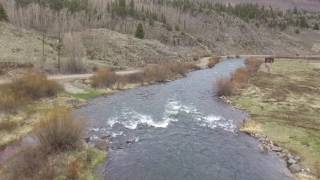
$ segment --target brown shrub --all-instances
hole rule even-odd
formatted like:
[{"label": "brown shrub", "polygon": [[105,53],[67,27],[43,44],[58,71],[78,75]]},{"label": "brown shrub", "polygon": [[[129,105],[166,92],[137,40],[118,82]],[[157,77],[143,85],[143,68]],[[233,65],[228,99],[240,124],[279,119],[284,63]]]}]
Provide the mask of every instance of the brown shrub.
[{"label": "brown shrub", "polygon": [[173,75],[181,74],[179,75],[185,76],[189,71],[193,69],[197,69],[197,66],[191,63],[185,63],[171,62],[173,63],[169,63],[162,65],[164,69],[165,68],[169,69],[169,70],[172,74]]},{"label": "brown shrub", "polygon": [[220,61],[218,57],[214,57],[210,59],[207,65],[208,67],[209,68],[213,68],[218,62],[219,64],[219,60]]},{"label": "brown shrub", "polygon": [[44,74],[36,72],[31,72],[18,79],[13,80],[13,82],[9,84],[3,85],[0,88],[0,111],[11,112],[26,104],[32,100],[37,100],[41,98],[47,97],[51,97],[57,95],[63,88],[57,83],[46,78],[48,77]]},{"label": "brown shrub", "polygon": [[162,65],[158,66],[155,66],[146,68],[144,71],[144,76],[145,81],[150,82],[154,81],[157,82],[163,82],[168,79],[168,78],[172,76],[171,74],[172,72],[168,69]]},{"label": "brown shrub", "polygon": [[64,62],[63,60],[62,67],[63,72],[68,73],[82,73],[86,71],[86,65],[84,64],[83,57],[85,57],[86,53],[85,52],[85,48],[82,42],[82,38],[80,34],[74,33],[66,33],[63,38],[63,43],[65,54],[67,57]]},{"label": "brown shrub", "polygon": [[217,93],[216,91],[217,96],[231,96],[233,94],[234,88],[234,87],[230,79],[226,78],[222,78],[220,79],[215,82],[216,89],[217,87]]},{"label": "brown shrub", "polygon": [[126,79],[128,83],[143,83],[144,79],[144,73],[133,73],[135,74],[125,75],[124,76]]},{"label": "brown shrub", "polygon": [[232,78],[232,82],[236,87],[240,88],[244,86],[248,81],[249,79],[250,73],[247,68],[240,68],[236,70],[234,74],[233,72]]},{"label": "brown shrub", "polygon": [[180,75],[185,76],[190,70],[194,70],[199,69],[197,66],[191,63],[186,63],[172,62],[170,63],[166,63],[155,66],[149,67],[144,70],[144,73],[145,81],[150,82],[154,81],[159,82],[163,82],[167,80],[169,80],[176,77],[178,75]]},{"label": "brown shrub", "polygon": [[15,92],[22,91],[21,93],[28,97],[32,98],[34,100],[40,99],[40,98],[56,96],[58,92],[62,90],[62,88],[59,84],[54,81],[50,80],[48,80],[46,75],[41,73],[36,72],[34,73],[29,73],[27,74],[23,77],[14,81],[11,86],[12,86],[12,90]]},{"label": "brown shrub", "polygon": [[12,91],[10,87],[6,86],[2,86],[0,89],[0,111],[5,112],[11,113],[14,112],[22,106],[23,106],[29,102],[29,99],[21,94],[19,94],[16,92]]},{"label": "brown shrub", "polygon": [[77,160],[76,160],[72,161],[72,162],[68,164],[67,171],[67,176],[69,180],[78,180],[80,176],[81,166],[79,161]]},{"label": "brown shrub", "polygon": [[81,145],[81,140],[84,129],[83,120],[75,119],[69,110],[61,107],[58,108],[54,109],[47,114],[45,118],[41,121],[39,126],[36,130],[35,133],[40,143],[40,148],[46,152],[56,152],[69,150],[73,150],[77,148]]},{"label": "brown shrub", "polygon": [[47,160],[48,162],[48,156],[40,151],[37,147],[28,147],[17,154],[11,162],[9,162],[5,170],[6,170],[6,179],[11,180],[16,180],[20,179],[29,180],[37,180],[48,179],[46,180],[54,179],[54,169],[48,165]]},{"label": "brown shrub", "polygon": [[94,76],[91,79],[91,83],[92,87],[96,87],[94,88],[101,87],[109,87],[113,86],[116,82],[118,77],[117,76],[114,71],[109,68],[100,68],[102,69],[98,69]]},{"label": "brown shrub", "polygon": [[9,119],[0,119],[0,131],[10,131],[14,129],[19,125],[18,122],[14,121],[10,121]]},{"label": "brown shrub", "polygon": [[263,62],[263,61],[253,58],[248,58],[250,59],[246,59],[245,62],[246,67],[250,73],[250,74],[255,73],[259,70],[260,66]]}]

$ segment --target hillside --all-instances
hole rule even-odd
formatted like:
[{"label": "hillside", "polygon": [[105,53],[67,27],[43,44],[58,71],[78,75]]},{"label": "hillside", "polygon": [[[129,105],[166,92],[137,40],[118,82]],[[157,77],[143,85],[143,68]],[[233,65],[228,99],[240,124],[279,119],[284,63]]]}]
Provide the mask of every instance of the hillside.
[{"label": "hillside", "polygon": [[227,3],[257,3],[263,5],[269,6],[269,5],[283,9],[291,9],[295,8],[314,11],[319,11],[320,7],[320,1],[318,0],[215,0],[216,2]]},{"label": "hillside", "polygon": [[[77,50],[83,52],[82,60],[91,67],[99,65],[121,67],[131,66],[129,67],[141,66],[147,63],[157,63],[162,61],[173,60],[190,61],[202,54],[204,55],[206,52],[202,47],[172,47],[163,44],[156,40],[144,40],[138,39],[130,35],[127,35],[105,29],[91,29],[80,33],[73,33],[72,37],[80,38],[81,45],[77,44]],[[45,67],[48,71],[53,71],[57,68],[58,62],[57,41],[49,37],[45,37],[44,50],[44,58],[43,55],[43,47],[42,34],[38,32],[18,28],[6,23],[0,23],[0,63],[8,62],[21,64],[32,63],[38,67],[41,66]],[[65,47],[62,49],[61,56],[62,66],[65,61],[67,61],[69,55]]]},{"label": "hillside", "polygon": [[[143,1],[121,0],[113,1],[109,0],[103,1],[90,0],[86,1],[78,0],[63,4],[56,0],[45,0],[40,4],[34,0],[23,1],[19,0],[0,0],[10,25],[4,24],[2,31],[8,35],[0,37],[3,44],[1,48],[1,61],[24,61],[41,62],[45,59],[51,70],[56,68],[58,63],[58,52],[61,46],[61,59],[62,63],[70,61],[77,64],[104,65],[120,67],[133,66],[139,66],[149,63],[155,63],[167,60],[189,61],[208,54],[222,55],[239,54],[302,55],[313,55],[318,54],[320,49],[319,12],[309,12],[296,9],[283,11],[277,8],[286,9],[297,5],[299,9],[305,9],[309,6],[317,7],[318,1],[301,1],[297,2],[293,0],[281,1],[261,1],[261,6],[254,4],[240,4],[248,1],[231,1],[231,5],[217,1],[196,0],[190,1],[170,0],[158,1],[147,0]],[[134,37],[140,23],[144,35],[140,38]],[[43,59],[42,45],[43,37],[45,37],[45,54]],[[71,71],[83,71],[83,68],[76,68]],[[267,2],[272,4],[272,8],[268,6]],[[258,1],[249,1],[253,3]]]}]

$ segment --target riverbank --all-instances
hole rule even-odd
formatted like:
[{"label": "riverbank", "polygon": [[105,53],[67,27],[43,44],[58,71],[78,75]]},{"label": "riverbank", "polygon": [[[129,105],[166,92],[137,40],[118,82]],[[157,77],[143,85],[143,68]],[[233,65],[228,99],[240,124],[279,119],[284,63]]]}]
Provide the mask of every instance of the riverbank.
[{"label": "riverbank", "polygon": [[268,72],[264,65],[256,75],[250,78],[248,86],[241,90],[241,94],[231,97],[233,104],[239,108],[247,110],[251,115],[251,119],[247,121],[241,130],[258,138],[262,143],[262,149],[265,151],[275,151],[278,155],[286,160],[288,167],[295,175],[297,179],[313,179],[305,174],[311,174],[320,177],[320,122],[318,117],[320,110],[319,88],[320,62],[303,60],[289,60],[279,59],[272,65],[271,72]]}]

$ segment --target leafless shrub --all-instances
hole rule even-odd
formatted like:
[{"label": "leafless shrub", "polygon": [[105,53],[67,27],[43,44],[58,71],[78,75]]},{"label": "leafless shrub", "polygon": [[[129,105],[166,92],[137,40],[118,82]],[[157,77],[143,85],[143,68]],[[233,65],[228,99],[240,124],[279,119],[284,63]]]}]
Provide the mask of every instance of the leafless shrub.
[{"label": "leafless shrub", "polygon": [[171,63],[166,63],[159,65],[146,68],[144,71],[145,80],[148,82],[154,81],[159,82],[163,82],[167,80],[169,80],[179,75],[185,76],[187,72],[191,71],[189,70],[194,70],[199,68],[195,65],[191,63],[183,63],[173,62]]},{"label": "leafless shrub", "polygon": [[218,80],[215,83],[216,89],[217,87],[217,93],[216,91],[217,96],[231,96],[233,93],[234,88],[232,83],[230,79],[228,78],[222,78]]},{"label": "leafless shrub", "polygon": [[81,145],[81,139],[83,134],[84,128],[83,121],[75,118],[70,111],[64,108],[60,107],[49,112],[43,120],[38,127],[35,132],[36,136],[39,140],[40,144],[40,149],[46,152],[57,152],[69,150],[73,150],[77,148]]},{"label": "leafless shrub", "polygon": [[48,158],[48,156],[41,151],[36,147],[28,147],[17,154],[12,161],[10,161],[5,169],[6,173],[6,179],[11,180],[16,180],[20,179],[29,180],[54,179],[55,173],[53,167],[50,167],[48,163],[47,164]]},{"label": "leafless shrub", "polygon": [[236,70],[232,75],[232,83],[233,83],[235,87],[240,88],[244,87],[247,83],[249,79],[250,75],[250,73],[248,69],[246,68],[240,68]]},{"label": "leafless shrub", "polygon": [[149,67],[144,70],[144,78],[146,82],[153,82],[151,81],[159,82],[163,82],[168,79],[171,75],[171,71],[163,66],[152,66],[154,67]]},{"label": "leafless shrub", "polygon": [[36,72],[30,72],[24,76],[13,81],[12,83],[0,86],[0,111],[10,112],[15,110],[24,105],[32,100],[37,100],[41,98],[54,96],[63,89],[58,83],[47,79],[47,76],[44,74]]},{"label": "leafless shrub", "polygon": [[68,179],[73,180],[78,180],[80,176],[81,166],[80,162],[77,160],[75,160],[73,161],[68,164],[67,171],[67,175]]},{"label": "leafless shrub", "polygon": [[85,56],[85,49],[82,43],[81,36],[80,34],[76,34],[68,33],[64,36],[63,40],[63,44],[65,49],[66,54],[68,57],[63,64],[63,66],[62,68],[64,73],[82,73],[86,71],[86,67],[83,61],[83,57]]},{"label": "leafless shrub", "polygon": [[0,131],[10,131],[14,129],[19,125],[16,121],[12,121],[8,119],[4,119],[6,118],[0,120]]},{"label": "leafless shrub", "polygon": [[118,78],[114,71],[112,69],[108,68],[101,68],[96,71],[94,76],[91,79],[91,86],[96,88],[99,87],[111,87],[116,83]]},{"label": "leafless shrub", "polygon": [[245,62],[246,67],[250,73],[250,74],[255,73],[259,70],[260,67],[263,62],[263,61],[253,58],[248,58],[250,59],[246,59]]}]

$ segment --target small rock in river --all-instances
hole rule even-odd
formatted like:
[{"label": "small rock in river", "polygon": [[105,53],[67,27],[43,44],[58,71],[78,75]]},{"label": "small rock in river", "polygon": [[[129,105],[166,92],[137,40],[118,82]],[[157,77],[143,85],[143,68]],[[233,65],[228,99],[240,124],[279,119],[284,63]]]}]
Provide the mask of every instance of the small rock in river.
[{"label": "small rock in river", "polygon": [[288,162],[289,165],[296,164],[297,162],[295,159],[291,158],[289,158],[287,162]]},{"label": "small rock in river", "polygon": [[303,168],[299,165],[297,164],[293,164],[289,166],[289,170],[293,173],[297,173],[301,171],[302,169]]},{"label": "small rock in river", "polygon": [[277,146],[272,146],[272,151],[277,152],[281,152],[282,150],[282,148]]},{"label": "small rock in river", "polygon": [[107,150],[109,147],[109,141],[108,140],[104,140],[100,139],[95,142],[95,147],[100,150]]}]

